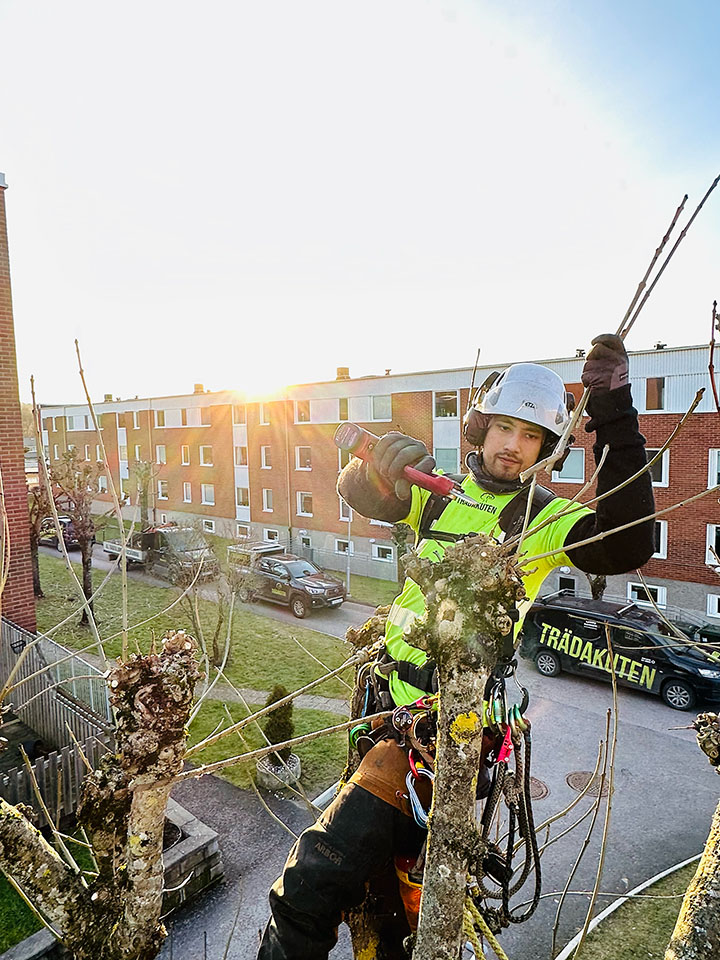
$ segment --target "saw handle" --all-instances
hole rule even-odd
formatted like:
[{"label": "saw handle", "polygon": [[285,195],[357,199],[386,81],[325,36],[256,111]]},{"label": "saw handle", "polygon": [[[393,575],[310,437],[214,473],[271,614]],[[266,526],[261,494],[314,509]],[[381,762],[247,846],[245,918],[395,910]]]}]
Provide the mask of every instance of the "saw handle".
[{"label": "saw handle", "polygon": [[[368,462],[370,462],[372,451],[380,438],[354,423],[344,422],[337,429],[334,436],[336,446],[351,453],[355,456]],[[407,465],[404,469],[405,477],[413,484],[440,496],[447,496],[455,489],[455,483],[450,478],[433,473],[428,474]]]}]

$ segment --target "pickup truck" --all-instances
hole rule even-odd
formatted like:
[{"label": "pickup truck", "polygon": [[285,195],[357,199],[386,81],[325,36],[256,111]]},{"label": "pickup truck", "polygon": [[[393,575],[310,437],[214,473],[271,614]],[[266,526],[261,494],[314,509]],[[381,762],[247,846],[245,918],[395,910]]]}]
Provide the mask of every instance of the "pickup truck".
[{"label": "pickup truck", "polygon": [[[146,566],[152,573],[172,582],[183,582],[194,577],[200,568],[199,579],[212,579],[219,574],[218,561],[201,533],[192,527],[182,527],[171,524],[150,527],[133,535],[126,547],[126,559],[133,564]],[[121,554],[122,542],[119,538],[104,541],[103,548],[108,557],[117,557]]]}]

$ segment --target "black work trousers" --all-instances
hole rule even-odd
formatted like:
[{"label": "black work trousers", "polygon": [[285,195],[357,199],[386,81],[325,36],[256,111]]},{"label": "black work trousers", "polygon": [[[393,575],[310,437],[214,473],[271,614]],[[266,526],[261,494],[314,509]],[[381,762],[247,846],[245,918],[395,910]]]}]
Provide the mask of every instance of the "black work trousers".
[{"label": "black work trousers", "polygon": [[303,832],[292,848],[282,874],[270,890],[271,918],[265,930],[257,960],[325,960],[337,941],[337,930],[344,913],[363,902],[368,884],[392,874],[395,907],[379,906],[380,912],[387,910],[387,932],[382,935],[379,957],[383,956],[390,960],[403,956],[402,940],[409,932],[397,891],[393,862],[393,855],[418,856],[426,834],[411,818],[356,784],[350,783],[335,799],[316,823]]}]

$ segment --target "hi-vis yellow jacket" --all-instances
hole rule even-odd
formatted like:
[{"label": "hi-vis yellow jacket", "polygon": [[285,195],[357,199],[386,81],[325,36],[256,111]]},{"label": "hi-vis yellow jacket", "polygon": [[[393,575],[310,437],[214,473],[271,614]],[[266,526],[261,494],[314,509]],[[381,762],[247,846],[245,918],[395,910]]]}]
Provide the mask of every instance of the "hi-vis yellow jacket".
[{"label": "hi-vis yellow jacket", "polygon": [[[480,511],[452,500],[433,524],[431,529],[451,533],[482,532],[499,538],[502,532],[498,524],[499,513],[520,493],[496,494],[490,493],[477,484],[470,473],[462,481],[463,489],[482,506]],[[392,605],[387,621],[385,638],[388,655],[395,661],[404,661],[421,666],[428,660],[426,653],[410,645],[405,639],[405,633],[417,617],[422,616],[425,610],[424,596],[416,582],[407,577],[401,592]],[[540,554],[563,547],[568,532],[580,517],[590,514],[591,510],[573,505],[572,512],[524,539],[523,550],[530,555]],[[573,564],[566,554],[561,552],[533,563],[535,570],[524,579],[527,596],[519,605],[520,618],[515,627],[516,638],[526,612],[535,599],[544,580],[553,568]],[[391,694],[397,704],[407,704],[417,699],[426,692],[403,680],[393,671],[389,676]],[[423,510],[431,493],[413,485],[410,512],[401,522],[410,526],[418,536]],[[426,538],[417,545],[418,555],[437,561],[442,557],[448,543]],[[546,518],[561,513],[570,501],[564,498],[553,498],[538,514],[532,525],[536,525]]]}]

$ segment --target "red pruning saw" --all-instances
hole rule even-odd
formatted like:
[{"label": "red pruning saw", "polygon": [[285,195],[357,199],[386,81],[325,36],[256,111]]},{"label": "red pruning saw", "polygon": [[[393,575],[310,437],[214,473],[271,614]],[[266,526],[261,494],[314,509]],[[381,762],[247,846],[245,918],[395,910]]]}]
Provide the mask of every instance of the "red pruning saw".
[{"label": "red pruning saw", "polygon": [[[413,484],[437,495],[451,498],[469,507],[480,509],[480,505],[466,494],[461,485],[449,477],[434,473],[428,474],[407,465],[404,470],[405,477]],[[380,438],[354,423],[344,422],[339,425],[334,436],[336,446],[365,461],[370,461],[372,452]]]}]

